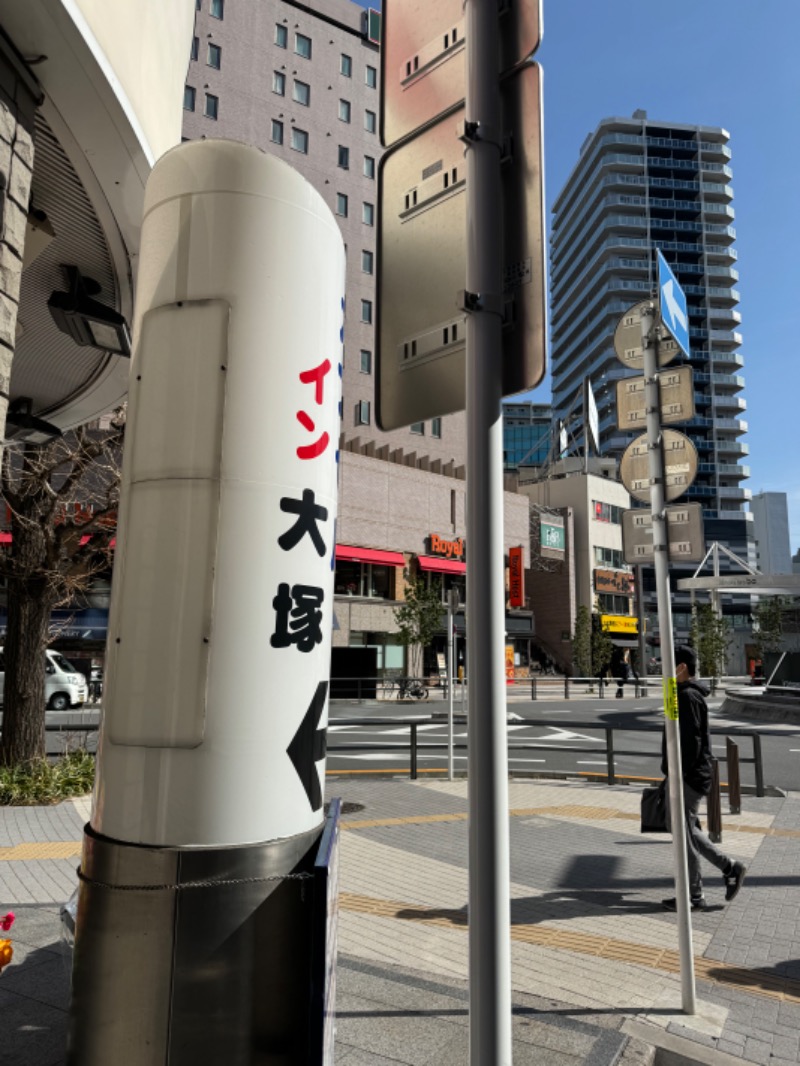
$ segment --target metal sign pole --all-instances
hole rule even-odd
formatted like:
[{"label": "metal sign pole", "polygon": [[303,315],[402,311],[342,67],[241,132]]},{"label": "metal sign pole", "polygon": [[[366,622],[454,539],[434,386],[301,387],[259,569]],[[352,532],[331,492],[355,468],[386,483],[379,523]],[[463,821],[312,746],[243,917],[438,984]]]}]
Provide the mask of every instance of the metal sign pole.
[{"label": "metal sign pole", "polygon": [[635,570],[635,582],[638,626],[639,674],[640,686],[644,685],[644,695],[648,694],[648,676],[646,654],[645,618],[644,605],[643,570],[642,565],[636,565]]},{"label": "metal sign pole", "polygon": [[466,334],[467,488],[467,532],[471,555],[467,575],[470,618],[468,649],[470,675],[469,758],[469,971],[470,1061],[474,1066],[511,1066],[510,907],[508,803],[508,767],[504,656],[505,630],[502,447],[502,361],[501,356],[503,196],[501,178],[502,117],[498,73],[499,39],[497,0],[466,0],[467,85],[466,90],[467,190]]},{"label": "metal sign pole", "polygon": [[668,565],[668,543],[665,504],[664,465],[661,444],[660,405],[657,372],[658,340],[655,333],[655,305],[642,309],[641,322],[647,416],[647,427],[653,543],[662,661],[665,721],[669,773],[668,777],[677,906],[682,998],[682,1007],[686,1014],[696,1013],[695,979],[693,959],[686,844],[686,825],[683,813],[683,786],[679,738],[677,692]]}]

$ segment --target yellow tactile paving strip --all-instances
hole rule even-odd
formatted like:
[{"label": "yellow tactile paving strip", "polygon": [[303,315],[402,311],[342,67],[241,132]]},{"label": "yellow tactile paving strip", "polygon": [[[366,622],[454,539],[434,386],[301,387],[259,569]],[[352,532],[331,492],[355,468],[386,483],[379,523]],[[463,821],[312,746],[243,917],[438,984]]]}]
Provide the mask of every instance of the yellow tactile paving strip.
[{"label": "yellow tactile paving strip", "polygon": [[37,860],[72,858],[80,855],[82,845],[80,841],[58,841],[54,842],[39,842],[19,844],[11,847],[0,847],[0,861],[14,861]]},{"label": "yellow tactile paving strip", "polygon": [[[625,820],[638,822],[640,817],[639,813],[621,811],[614,808],[573,805],[549,806],[511,809],[509,813],[513,817],[549,816],[565,819],[600,820]],[[469,817],[465,811],[453,813],[364,820],[348,820],[340,822],[342,830],[360,829],[441,822],[465,821]],[[800,837],[800,830],[774,828],[723,821],[723,831],[758,834],[764,836],[772,836],[796,838]]]},{"label": "yellow tactile paving strip", "polygon": [[[680,957],[676,951],[612,938],[537,925],[512,925],[511,940],[548,948],[568,951],[650,968],[676,975],[680,973]],[[792,1003],[800,1003],[800,981],[778,977],[772,974],[731,965],[711,959],[695,957],[695,972],[698,979],[745,988],[750,992]],[[341,892],[338,905],[345,911],[442,927],[467,929],[468,924],[465,910],[451,910],[432,908]]]}]

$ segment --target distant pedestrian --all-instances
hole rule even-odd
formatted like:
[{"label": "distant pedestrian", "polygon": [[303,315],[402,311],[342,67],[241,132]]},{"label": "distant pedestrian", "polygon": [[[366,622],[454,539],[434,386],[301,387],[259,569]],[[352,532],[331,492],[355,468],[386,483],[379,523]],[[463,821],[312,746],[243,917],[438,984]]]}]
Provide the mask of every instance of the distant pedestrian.
[{"label": "distant pedestrian", "polygon": [[[711,791],[712,760],[706,697],[709,690],[696,679],[697,659],[693,648],[683,645],[675,648],[680,743],[690,902],[692,911],[705,910],[707,906],[703,891],[700,858],[704,858],[722,872],[725,885],[725,898],[728,903],[736,896],[745,878],[747,868],[742,862],[732,859],[720,851],[701,830],[698,815],[701,799]],[[662,744],[662,773],[668,774],[665,728]],[[667,827],[671,832],[671,817],[668,786],[666,790],[667,808],[666,815]],[[677,910],[675,897],[662,901],[667,910]]]},{"label": "distant pedestrian", "polygon": [[624,693],[624,686],[630,675],[630,667],[628,659],[629,654],[627,650],[623,652],[618,650],[612,662],[612,674],[616,678],[617,686],[616,698],[622,698]]}]

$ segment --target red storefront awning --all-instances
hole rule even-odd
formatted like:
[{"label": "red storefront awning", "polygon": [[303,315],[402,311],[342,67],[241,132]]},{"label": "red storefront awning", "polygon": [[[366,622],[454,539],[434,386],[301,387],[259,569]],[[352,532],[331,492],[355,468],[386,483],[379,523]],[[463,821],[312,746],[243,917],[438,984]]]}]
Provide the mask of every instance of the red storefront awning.
[{"label": "red storefront awning", "polygon": [[464,574],[466,571],[466,564],[460,561],[429,556],[418,556],[417,562],[420,570],[438,572]]},{"label": "red storefront awning", "polygon": [[336,560],[378,564],[392,566],[405,566],[405,558],[403,553],[337,544],[335,551]]}]

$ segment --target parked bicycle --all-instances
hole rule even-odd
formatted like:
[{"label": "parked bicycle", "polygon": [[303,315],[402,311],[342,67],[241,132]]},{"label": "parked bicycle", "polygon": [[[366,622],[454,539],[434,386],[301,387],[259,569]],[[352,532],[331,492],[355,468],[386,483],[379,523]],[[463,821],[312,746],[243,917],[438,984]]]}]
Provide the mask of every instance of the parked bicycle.
[{"label": "parked bicycle", "polygon": [[395,682],[396,688],[395,698],[399,701],[408,699],[425,700],[429,699],[429,690],[427,685],[418,679],[414,678],[397,678]]}]

